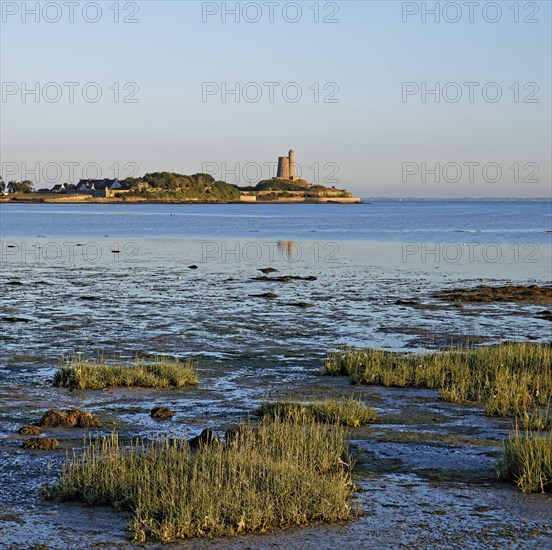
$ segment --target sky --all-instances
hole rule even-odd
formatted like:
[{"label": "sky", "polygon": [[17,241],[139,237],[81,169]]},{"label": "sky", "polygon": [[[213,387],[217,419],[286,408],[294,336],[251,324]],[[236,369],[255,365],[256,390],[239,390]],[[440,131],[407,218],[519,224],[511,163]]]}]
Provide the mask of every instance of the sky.
[{"label": "sky", "polygon": [[81,177],[128,177],[156,171],[207,172],[230,183],[249,185],[275,175],[277,158],[294,149],[301,176],[310,182],[350,189],[358,197],[551,197],[551,2],[404,2],[400,1],[200,2],[195,1],[1,2],[0,71],[1,89],[0,173],[5,180],[31,179],[39,189],[60,182],[76,183]]}]

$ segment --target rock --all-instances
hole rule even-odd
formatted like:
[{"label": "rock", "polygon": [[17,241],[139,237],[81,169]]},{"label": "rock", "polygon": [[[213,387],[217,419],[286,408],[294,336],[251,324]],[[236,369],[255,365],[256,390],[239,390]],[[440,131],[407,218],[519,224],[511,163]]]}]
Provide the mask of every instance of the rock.
[{"label": "rock", "polygon": [[260,294],[252,295],[254,297],[258,297],[268,299],[273,299],[277,297],[278,296],[274,293],[270,292]]},{"label": "rock", "polygon": [[175,412],[171,411],[169,408],[165,407],[156,407],[151,410],[150,415],[150,416],[156,420],[167,420],[172,418],[175,414]]},{"label": "rock", "polygon": [[552,323],[552,311],[546,310],[545,310],[538,312],[536,315],[536,317],[544,320],[551,321]]},{"label": "rock", "polygon": [[252,426],[242,424],[242,425],[235,426],[229,429],[225,433],[225,442],[228,444],[235,442],[249,434],[253,433],[255,428]]},{"label": "rock", "polygon": [[269,274],[271,273],[278,272],[278,270],[274,268],[271,267],[267,268],[260,269],[258,270],[265,274]]},{"label": "rock", "polygon": [[9,281],[5,284],[11,285],[15,285],[19,286],[23,285],[23,283],[19,281],[13,280],[14,281]]},{"label": "rock", "polygon": [[24,449],[35,450],[54,450],[59,447],[59,443],[56,439],[43,437],[38,437],[36,438],[31,438],[23,442],[22,446]]},{"label": "rock", "polygon": [[52,428],[53,427],[68,427],[91,428],[98,428],[102,425],[99,420],[89,412],[78,410],[80,409],[67,410],[51,409],[44,414],[39,422],[40,426]]},{"label": "rock", "polygon": [[417,306],[421,303],[417,300],[407,300],[399,299],[394,302],[395,304],[396,305],[413,306]]},{"label": "rock", "polygon": [[437,292],[432,296],[451,302],[479,303],[502,302],[519,302],[531,304],[548,304],[552,303],[552,286],[548,285],[540,286],[534,284],[529,286],[516,286],[512,285],[491,287],[487,285],[483,285],[470,289],[461,288]]},{"label": "rock", "polygon": [[293,303],[289,304],[289,305],[303,308],[307,308],[314,307],[314,304],[308,303],[303,301],[299,301],[301,302]]},{"label": "rock", "polygon": [[25,318],[21,318],[13,316],[11,317],[4,317],[3,316],[2,321],[14,323],[21,322],[27,323],[31,321],[30,320]]},{"label": "rock", "polygon": [[[407,300],[399,299],[394,302],[395,305],[412,307],[416,309],[420,309],[433,310],[442,309],[445,306],[426,303],[422,303],[417,299]],[[453,306],[456,307],[464,307],[458,303],[454,303]]]},{"label": "rock", "polygon": [[198,266],[194,264],[189,266],[188,267],[188,268],[193,270],[198,269]]},{"label": "rock", "polygon": [[95,296],[81,296],[80,298],[81,300],[92,301],[96,301],[100,299],[99,297]]},{"label": "rock", "polygon": [[202,431],[200,435],[190,439],[189,444],[191,448],[199,448],[203,446],[212,444],[220,441],[219,439],[210,428],[207,428]]},{"label": "rock", "polygon": [[18,431],[19,434],[24,435],[38,435],[42,433],[41,429],[37,426],[31,425],[26,425],[21,427]]},{"label": "rock", "polygon": [[287,276],[275,277],[269,277],[265,276],[259,277],[255,277],[251,280],[258,281],[281,282],[288,282],[292,280],[314,281],[318,278],[314,276],[306,276],[306,277],[286,275]]}]

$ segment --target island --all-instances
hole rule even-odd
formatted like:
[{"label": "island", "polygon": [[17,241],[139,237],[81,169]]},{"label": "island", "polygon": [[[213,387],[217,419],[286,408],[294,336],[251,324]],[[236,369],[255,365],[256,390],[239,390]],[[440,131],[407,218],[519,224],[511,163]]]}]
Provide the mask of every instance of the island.
[{"label": "island", "polygon": [[202,173],[187,175],[171,172],[152,172],[138,178],[114,179],[82,179],[76,184],[60,183],[49,189],[44,189],[34,192],[32,182],[28,181],[18,182],[12,181],[7,184],[7,192],[2,189],[1,201],[33,202],[50,203],[228,203],[360,203],[361,199],[352,196],[351,191],[310,183],[296,175],[295,154],[291,149],[287,156],[279,157],[276,177],[260,181],[254,186],[240,186],[222,181],[216,181],[212,174]]}]

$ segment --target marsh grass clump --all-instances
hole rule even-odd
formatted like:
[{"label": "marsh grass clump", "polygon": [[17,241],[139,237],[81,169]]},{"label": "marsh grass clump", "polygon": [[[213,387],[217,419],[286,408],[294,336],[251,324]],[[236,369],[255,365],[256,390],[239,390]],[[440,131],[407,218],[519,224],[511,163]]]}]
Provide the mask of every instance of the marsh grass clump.
[{"label": "marsh grass clump", "polygon": [[274,419],[262,421],[257,429],[241,430],[225,444],[219,441],[192,451],[186,439],[166,438],[147,443],[138,440],[125,447],[116,434],[101,439],[89,440],[81,456],[68,457],[58,480],[42,489],[46,498],[62,501],[81,501],[88,505],[109,505],[132,511],[131,530],[136,541],[156,540],[166,542],[195,537],[214,537],[266,531],[273,528],[322,522],[333,522],[351,519],[356,513],[351,506],[353,488],[350,458],[345,428],[320,424],[297,424],[287,420]]},{"label": "marsh grass clump", "polygon": [[408,386],[440,389],[442,399],[452,402],[476,402],[484,404],[487,415],[506,416],[510,414],[519,415],[537,412],[548,404],[552,398],[552,348],[545,344],[523,343],[507,343],[495,346],[473,349],[454,349],[435,352],[405,354],[375,349],[350,349],[329,354],[325,366],[325,373],[331,375],[349,375],[354,383],[362,384],[404,387]]},{"label": "marsh grass clump", "polygon": [[335,424],[352,427],[357,427],[376,420],[377,416],[376,411],[353,398],[346,399],[329,399],[308,404],[292,402],[263,402],[256,413],[262,417],[285,419],[295,423],[316,422]]},{"label": "marsh grass clump", "polygon": [[546,433],[538,433],[527,430],[523,434],[517,427],[504,443],[502,453],[497,463],[497,472],[500,479],[514,481],[524,493],[537,492],[552,492],[552,432]]},{"label": "marsh grass clump", "polygon": [[544,410],[530,411],[526,411],[517,416],[516,420],[522,425],[525,430],[542,431],[552,431],[552,410],[549,405]]},{"label": "marsh grass clump", "polygon": [[63,360],[61,367],[55,374],[54,385],[71,389],[101,389],[113,387],[137,387],[160,388],[172,387],[181,388],[199,383],[194,365],[191,359],[182,362],[178,359],[158,356],[152,360],[136,359],[133,364],[110,364],[102,358],[95,360],[88,360],[80,356],[74,356]]}]

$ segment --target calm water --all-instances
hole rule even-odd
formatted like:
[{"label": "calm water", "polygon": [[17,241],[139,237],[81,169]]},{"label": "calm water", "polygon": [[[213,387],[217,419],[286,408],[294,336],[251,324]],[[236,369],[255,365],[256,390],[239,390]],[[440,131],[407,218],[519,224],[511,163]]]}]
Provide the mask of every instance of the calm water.
[{"label": "calm water", "polygon": [[[381,346],[415,349],[428,343],[472,335],[492,341],[515,338],[548,339],[551,323],[542,318],[542,305],[492,304],[455,308],[433,297],[444,288],[513,282],[549,282],[551,278],[551,208],[547,202],[415,202],[384,201],[355,205],[0,205],[2,315],[24,319],[4,328],[3,349],[13,356],[34,351],[50,365],[64,352],[96,353],[103,327],[111,327],[100,346],[105,353],[165,352],[202,354],[212,358],[265,355],[270,359],[292,355],[291,364],[322,356],[337,345]],[[277,274],[316,278],[282,283],[255,279],[266,266],[278,268]],[[268,293],[277,295],[271,300],[258,296]],[[412,306],[402,304],[404,300],[416,300]]]},{"label": "calm water", "polygon": [[40,236],[49,238],[150,237],[178,238],[215,237],[247,238],[253,235],[262,238],[405,242],[410,241],[522,243],[550,244],[552,237],[552,209],[549,201],[433,201],[429,202],[409,201],[378,201],[369,204],[351,205],[121,205],[25,205],[9,204],[0,206],[0,235],[4,238],[32,238]]}]

